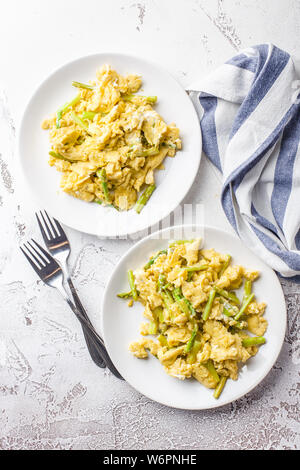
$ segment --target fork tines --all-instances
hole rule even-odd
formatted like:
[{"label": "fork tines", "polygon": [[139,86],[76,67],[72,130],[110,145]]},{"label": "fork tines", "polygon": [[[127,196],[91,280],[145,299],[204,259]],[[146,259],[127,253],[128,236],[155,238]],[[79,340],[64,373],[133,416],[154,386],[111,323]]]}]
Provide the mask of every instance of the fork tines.
[{"label": "fork tines", "polygon": [[[40,213],[35,213],[39,227],[43,236],[44,240],[52,240],[61,237],[64,232],[60,224],[57,220],[53,218],[51,221],[51,219],[46,211],[44,209],[44,214],[41,210]],[[41,221],[42,218],[42,223]]]},{"label": "fork tines", "polygon": [[54,263],[55,261],[47,251],[42,247],[33,239],[31,239],[31,242],[29,241],[22,246],[19,247],[29,262],[36,272],[40,271],[48,265]]},{"label": "fork tines", "polygon": [[[46,237],[49,240],[60,235],[57,232],[56,228],[48,215],[48,214],[45,210],[45,217],[42,211],[40,211],[40,216],[43,222],[43,225],[39,217],[38,213],[35,214],[41,231],[44,238]],[[47,217],[47,222],[46,220]]]}]

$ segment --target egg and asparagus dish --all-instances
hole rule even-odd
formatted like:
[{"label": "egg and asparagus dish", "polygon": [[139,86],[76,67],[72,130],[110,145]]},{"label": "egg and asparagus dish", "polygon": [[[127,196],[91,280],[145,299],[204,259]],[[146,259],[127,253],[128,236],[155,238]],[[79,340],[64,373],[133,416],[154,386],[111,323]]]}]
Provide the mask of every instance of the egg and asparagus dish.
[{"label": "egg and asparagus dish", "polygon": [[[153,254],[144,267],[128,272],[130,291],[118,294],[120,298],[127,299],[130,307],[136,300],[144,305],[144,315],[148,322],[142,323],[140,331],[143,338],[130,344],[129,349],[137,358],[146,359],[149,352],[158,359],[168,374],[179,379],[194,378],[206,387],[214,390],[214,398],[219,397],[228,379],[237,380],[240,367],[258,351],[258,346],[265,343],[264,334],[267,328],[267,322],[264,316],[266,304],[257,301],[251,285],[259,277],[259,272],[247,269],[243,266],[232,264],[230,255],[218,253],[213,249],[200,249],[201,239],[179,240],[169,244],[168,248]],[[243,285],[244,292],[241,301],[234,291]]]},{"label": "egg and asparagus dish", "polygon": [[163,169],[163,162],[166,156],[174,157],[177,150],[182,147],[178,129],[175,124],[166,124],[162,118],[153,108],[157,100],[157,96],[147,96],[136,94],[142,84],[141,77],[133,74],[125,76],[120,75],[108,65],[104,65],[96,74],[96,80],[86,84],[73,81],[72,86],[78,89],[78,94],[71,100],[63,105],[49,118],[43,121],[42,128],[49,131],[51,147],[49,164],[62,173],[60,185],[63,191],[82,200],[110,206],[120,210],[128,210],[134,206],[138,214],[142,210],[155,189],[155,179],[154,174],[156,169]]}]

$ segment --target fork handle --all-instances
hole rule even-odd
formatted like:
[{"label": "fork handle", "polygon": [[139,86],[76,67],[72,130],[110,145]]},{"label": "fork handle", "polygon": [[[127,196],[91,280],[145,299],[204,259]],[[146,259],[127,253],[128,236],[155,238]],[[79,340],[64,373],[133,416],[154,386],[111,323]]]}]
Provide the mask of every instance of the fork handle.
[{"label": "fork handle", "polygon": [[88,330],[90,335],[97,344],[102,357],[106,363],[107,368],[119,379],[124,380],[112,362],[104,344],[103,344],[100,336],[99,336],[91,322],[86,319],[74,304],[65,290],[63,286],[60,287],[62,288],[58,288],[60,292],[82,325]]},{"label": "fork handle", "polygon": [[[99,352],[99,347],[98,340],[96,343],[94,338],[91,338],[90,334],[86,327],[82,325],[84,335],[89,352],[94,362],[101,368],[105,368],[106,364],[102,356]],[[84,308],[80,300],[72,281],[69,275],[67,280],[74,302],[77,308],[89,323],[92,325]],[[99,335],[100,343],[104,344],[102,340]]]},{"label": "fork handle", "polygon": [[80,310],[82,314],[91,325],[91,322],[81,302],[73,283],[71,278],[69,274],[67,277],[67,281],[76,307]]}]

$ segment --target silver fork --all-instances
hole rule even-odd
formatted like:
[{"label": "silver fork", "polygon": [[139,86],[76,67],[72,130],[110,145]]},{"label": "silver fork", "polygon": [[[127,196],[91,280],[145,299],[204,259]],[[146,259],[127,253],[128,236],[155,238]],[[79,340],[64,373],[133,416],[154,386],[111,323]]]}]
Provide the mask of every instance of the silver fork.
[{"label": "silver fork", "polygon": [[33,243],[27,242],[20,248],[23,253],[32,267],[44,283],[58,290],[70,307],[80,322],[87,330],[92,338],[94,339],[98,346],[102,356],[106,363],[106,365],[113,374],[119,379],[123,379],[113,364],[101,339],[91,323],[85,318],[72,301],[64,287],[63,282],[63,273],[62,269],[55,259],[33,239],[30,240]]},{"label": "silver fork", "polygon": [[[69,241],[60,223],[55,219],[52,221],[47,212],[40,211],[40,215],[35,213],[43,239],[48,250],[61,266],[71,292],[75,304],[87,321],[90,322],[89,318],[80,300],[72,281],[68,267],[67,262],[71,249]],[[82,328],[88,349],[93,360],[99,367],[105,368],[106,366],[105,362],[99,353],[99,349],[92,339],[90,338],[88,333],[85,328]],[[99,337],[103,345],[104,344],[100,337]],[[42,218],[43,224],[41,221]]]}]

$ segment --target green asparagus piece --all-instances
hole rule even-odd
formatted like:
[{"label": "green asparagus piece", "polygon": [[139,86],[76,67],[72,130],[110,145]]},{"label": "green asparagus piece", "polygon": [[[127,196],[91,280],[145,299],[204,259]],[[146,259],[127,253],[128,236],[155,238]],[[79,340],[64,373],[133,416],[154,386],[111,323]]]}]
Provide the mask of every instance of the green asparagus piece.
[{"label": "green asparagus piece", "polygon": [[142,151],[138,156],[142,157],[153,156],[158,154],[160,150],[158,146],[154,146]]},{"label": "green asparagus piece", "polygon": [[160,293],[163,299],[164,303],[164,304],[166,308],[172,317],[172,311],[171,313],[170,307],[174,302],[172,297],[169,291],[168,291]]},{"label": "green asparagus piece", "polygon": [[217,387],[216,387],[213,395],[215,399],[218,399],[220,396],[223,390],[227,380],[227,377],[222,376],[220,379],[219,383],[218,383]]},{"label": "green asparagus piece", "polygon": [[53,152],[55,151],[50,151],[49,154],[51,156],[57,159],[58,159],[70,162],[71,161],[59,153]]},{"label": "green asparagus piece", "polygon": [[182,312],[189,316],[196,316],[196,312],[194,308],[188,299],[184,297],[182,293],[180,288],[175,288],[172,292],[173,297],[175,301],[179,306]]},{"label": "green asparagus piece", "polygon": [[153,314],[156,319],[159,323],[163,323],[165,319],[164,318],[163,308],[161,306],[154,308]]},{"label": "green asparagus piece", "polygon": [[191,240],[177,240],[173,242],[172,241],[169,245],[169,247],[174,247],[174,246],[183,244],[187,243],[191,243],[195,240],[193,239],[189,239]]},{"label": "green asparagus piece", "polygon": [[196,312],[193,306],[189,300],[187,298],[183,297],[184,302],[186,303],[189,309],[190,315],[191,317],[195,317],[196,316]]},{"label": "green asparagus piece", "polygon": [[235,315],[234,320],[238,321],[243,314],[250,303],[253,299],[254,297],[254,293],[253,293],[247,297],[243,302],[241,307],[238,313]]},{"label": "green asparagus piece", "polygon": [[127,299],[132,297],[132,291],[128,291],[130,292],[123,292],[116,295],[120,298]]},{"label": "green asparagus piece", "polygon": [[159,274],[158,281],[157,283],[159,292],[161,292],[164,288],[166,284],[166,279],[165,275],[161,274]]},{"label": "green asparagus piece", "polygon": [[163,291],[162,290],[161,294],[164,300],[167,307],[169,307],[173,302],[174,304],[174,301],[171,293],[167,289]]},{"label": "green asparagus piece", "polygon": [[225,301],[223,305],[223,309],[222,313],[229,317],[231,317],[237,314],[238,309],[235,307],[226,302]]},{"label": "green asparagus piece", "polygon": [[170,291],[165,291],[167,292],[161,292],[161,297],[162,295],[163,302],[171,317],[173,316],[171,311],[170,308],[171,304],[174,304],[173,299],[169,292]]},{"label": "green asparagus piece", "polygon": [[232,292],[227,291],[223,289],[221,289],[217,287],[215,287],[216,292],[223,297],[227,299],[232,301],[234,303],[238,305],[240,304],[240,301],[236,295]]},{"label": "green asparagus piece", "polygon": [[107,202],[111,202],[111,198],[109,192],[107,184],[106,170],[103,168],[99,168],[101,169],[97,170],[96,175],[100,178],[102,190],[104,194],[105,198]]},{"label": "green asparagus piece", "polygon": [[225,261],[221,270],[219,274],[219,278],[221,277],[229,265],[231,260],[231,255],[228,254],[227,256],[227,260]]},{"label": "green asparagus piece", "polygon": [[[237,314],[237,308],[225,302],[223,305],[223,309],[222,313],[227,316],[231,318],[235,315]],[[234,326],[239,329],[243,329],[244,328],[243,324],[237,321],[236,320]]]},{"label": "green asparagus piece", "polygon": [[232,311],[233,310],[227,309],[224,305],[222,313],[227,316],[230,317],[231,317],[236,313]]},{"label": "green asparagus piece", "polygon": [[245,338],[242,340],[242,344],[244,347],[248,347],[256,345],[264,344],[266,341],[266,339],[264,337],[260,336],[256,337],[251,337]]},{"label": "green asparagus piece", "polygon": [[155,184],[151,184],[153,185],[148,186],[143,193],[139,198],[136,204],[135,209],[138,214],[139,214],[150,198],[152,194],[156,187]]},{"label": "green asparagus piece", "polygon": [[144,270],[150,269],[149,268],[156,260],[161,254],[167,254],[168,251],[166,250],[160,250],[157,254],[148,261],[144,267]]},{"label": "green asparagus piece", "polygon": [[149,329],[148,330],[150,335],[154,335],[157,334],[158,330],[158,327],[157,322],[151,321],[149,327]]},{"label": "green asparagus piece", "polygon": [[252,292],[252,281],[250,280],[246,280],[244,289],[245,293],[246,296],[250,295]]},{"label": "green asparagus piece", "polygon": [[168,283],[167,284],[165,275],[161,274],[160,273],[158,280],[158,288],[161,293],[162,290],[166,290],[173,286],[172,285],[171,283]]},{"label": "green asparagus piece", "polygon": [[250,294],[251,296],[252,290],[252,282],[251,280],[247,280],[245,281],[244,290],[244,299],[246,299]]},{"label": "green asparagus piece", "polygon": [[160,334],[157,339],[158,339],[158,340],[162,347],[163,346],[168,346],[168,342],[166,337],[164,335]]},{"label": "green asparagus piece", "polygon": [[189,354],[188,353],[187,361],[189,364],[193,364],[196,360],[197,358],[197,354],[201,348],[201,342],[196,339],[195,340],[193,346]]},{"label": "green asparagus piece", "polygon": [[187,266],[182,267],[182,269],[188,272],[193,272],[202,271],[207,269],[210,267],[207,265],[196,265],[192,266]]},{"label": "green asparagus piece", "polygon": [[177,148],[176,144],[175,144],[171,142],[163,142],[162,144],[163,146],[167,146],[167,147],[175,149]]},{"label": "green asparagus piece", "polygon": [[135,285],[135,281],[134,277],[133,272],[132,270],[128,270],[128,278],[130,287],[133,300],[135,301],[139,298],[138,297],[137,291]]},{"label": "green asparagus piece", "polygon": [[215,381],[218,382],[220,381],[220,378],[215,368],[212,360],[208,360],[206,364],[203,365],[207,368],[207,369]]},{"label": "green asparagus piece", "polygon": [[164,275],[160,274],[158,280],[158,289],[161,294],[162,298],[163,298],[163,302],[166,308],[170,314],[171,316],[172,312],[170,310],[170,305],[174,303],[174,301],[172,295],[169,290],[166,289],[166,280]]},{"label": "green asparagus piece", "polygon": [[130,101],[137,95],[129,94],[127,95],[123,95],[122,98],[124,101]]},{"label": "green asparagus piece", "polygon": [[84,119],[82,119],[74,113],[72,111],[71,116],[74,122],[78,124],[81,128],[86,129],[88,128],[88,124],[87,124],[82,120]]},{"label": "green asparagus piece", "polygon": [[96,114],[97,113],[87,111],[82,114],[82,119],[85,120],[85,119],[89,120],[93,120]]},{"label": "green asparagus piece", "polygon": [[187,344],[186,345],[185,349],[185,353],[189,353],[191,350],[193,346],[196,336],[198,329],[198,327],[194,327],[193,331],[192,332],[191,336]]},{"label": "green asparagus piece", "polygon": [[89,84],[85,84],[80,82],[74,81],[72,81],[72,86],[79,88],[87,89],[89,90],[93,90],[94,88],[95,87]]},{"label": "green asparagus piece", "polygon": [[189,273],[188,271],[187,278],[187,282],[190,282],[192,280],[194,273],[195,272],[190,271]]},{"label": "green asparagus piece", "polygon": [[63,114],[62,110],[58,110],[57,112],[56,119],[56,128],[60,128],[60,122]]},{"label": "green asparagus piece", "polygon": [[171,304],[175,303],[174,302],[171,292],[167,289],[164,289],[161,294],[162,294],[162,296],[168,299],[168,303]]},{"label": "green asparagus piece", "polygon": [[128,95],[123,95],[122,98],[125,101],[132,101],[133,98],[137,97],[141,98],[145,98],[150,104],[155,104],[157,100],[157,96],[150,96],[138,95],[130,94]]},{"label": "green asparagus piece", "polygon": [[63,115],[67,110],[69,107],[73,107],[75,105],[80,101],[81,97],[81,95],[79,94],[72,100],[68,102],[67,102],[63,105],[57,110],[56,124],[56,128],[60,128],[60,121]]},{"label": "green asparagus piece", "polygon": [[173,297],[175,301],[178,305],[181,311],[188,316],[189,316],[190,312],[188,306],[182,297],[181,292],[179,288],[175,288],[172,292]]},{"label": "green asparagus piece", "polygon": [[247,324],[245,325],[242,324],[244,323],[237,321],[234,322],[236,323],[229,328],[231,329],[233,333],[238,331],[235,330],[239,329],[238,330],[246,329],[247,328]]},{"label": "green asparagus piece", "polygon": [[155,104],[157,101],[157,96],[147,96],[146,98],[149,103],[151,104]]},{"label": "green asparagus piece", "polygon": [[175,301],[178,302],[183,299],[182,293],[180,288],[178,287],[177,287],[173,289],[172,294]]},{"label": "green asparagus piece", "polygon": [[207,320],[211,311],[213,303],[216,293],[216,289],[214,288],[212,288],[209,294],[209,297],[203,313],[202,315],[202,319],[205,321]]}]

